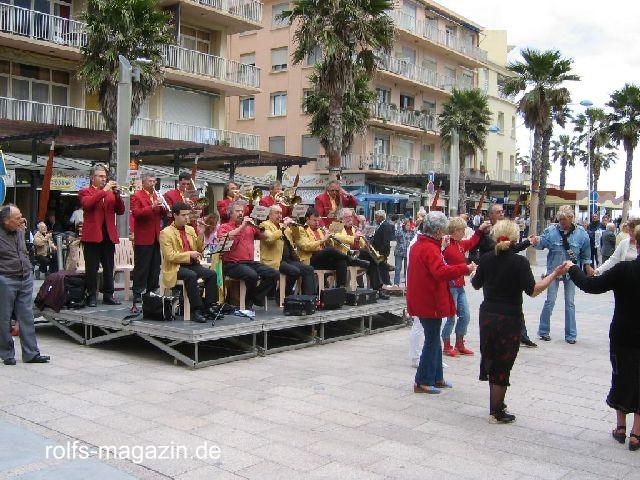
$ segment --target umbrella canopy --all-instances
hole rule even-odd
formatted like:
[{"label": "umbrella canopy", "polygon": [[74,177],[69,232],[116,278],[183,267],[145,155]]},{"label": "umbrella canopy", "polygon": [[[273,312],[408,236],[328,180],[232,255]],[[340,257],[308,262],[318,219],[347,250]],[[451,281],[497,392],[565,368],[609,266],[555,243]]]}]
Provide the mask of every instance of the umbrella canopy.
[{"label": "umbrella canopy", "polygon": [[367,202],[390,203],[394,203],[407,202],[409,199],[408,195],[392,194],[368,193],[356,195],[356,199],[360,202]]}]

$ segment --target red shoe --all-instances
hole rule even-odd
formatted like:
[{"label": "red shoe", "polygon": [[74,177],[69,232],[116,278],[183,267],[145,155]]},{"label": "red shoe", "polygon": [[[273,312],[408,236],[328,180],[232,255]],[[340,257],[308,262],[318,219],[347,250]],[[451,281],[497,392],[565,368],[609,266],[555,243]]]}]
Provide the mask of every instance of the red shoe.
[{"label": "red shoe", "polygon": [[452,346],[449,341],[444,341],[443,350],[443,354],[447,356],[454,357],[458,357],[459,355],[458,351],[454,348]]},{"label": "red shoe", "polygon": [[461,355],[472,355],[475,353],[474,352],[470,350],[465,346],[463,337],[459,337],[456,341],[455,348]]}]

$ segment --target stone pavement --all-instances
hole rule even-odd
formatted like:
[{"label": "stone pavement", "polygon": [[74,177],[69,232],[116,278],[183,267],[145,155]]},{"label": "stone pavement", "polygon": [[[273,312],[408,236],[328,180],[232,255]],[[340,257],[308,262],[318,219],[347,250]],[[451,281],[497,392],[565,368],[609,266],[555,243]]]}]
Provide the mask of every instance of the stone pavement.
[{"label": "stone pavement", "polygon": [[[229,479],[383,479],[478,479],[640,479],[640,452],[633,453],[610,438],[615,417],[604,401],[609,386],[608,327],[613,307],[613,295],[591,296],[577,293],[578,343],[572,346],[563,341],[563,301],[560,295],[552,322],[552,341],[534,349],[521,349],[506,401],[518,420],[513,425],[488,424],[488,385],[477,380],[479,356],[449,359],[445,375],[456,387],[438,396],[412,394],[413,374],[407,351],[408,329],[192,371],[173,365],[166,356],[139,343],[123,341],[91,348],[80,346],[50,327],[38,329],[42,352],[53,356],[52,364],[0,367],[0,478],[37,479],[124,478]],[[525,301],[526,319],[533,339],[545,294]],[[478,351],[477,309],[482,296],[470,290],[472,316],[468,346]],[[73,446],[93,449],[88,460],[73,455]],[[121,458],[104,455],[107,446],[118,447]],[[160,449],[173,446],[175,455]]]}]

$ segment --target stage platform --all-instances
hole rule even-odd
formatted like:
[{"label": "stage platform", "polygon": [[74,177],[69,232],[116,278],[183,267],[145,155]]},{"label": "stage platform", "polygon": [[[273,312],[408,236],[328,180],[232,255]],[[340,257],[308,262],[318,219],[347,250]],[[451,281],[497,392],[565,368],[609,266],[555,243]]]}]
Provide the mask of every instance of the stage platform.
[{"label": "stage platform", "polygon": [[213,326],[209,323],[184,322],[180,317],[172,322],[139,320],[123,326],[122,319],[129,314],[130,302],[119,306],[99,305],[95,308],[85,308],[78,310],[62,310],[56,313],[48,309],[33,312],[46,318],[50,324],[55,326],[81,344],[88,346],[132,336],[137,336],[173,357],[175,364],[181,363],[191,368],[198,368],[242,359],[342,340],[403,327],[409,323],[405,313],[406,303],[405,297],[393,297],[389,300],[381,300],[374,304],[359,306],[345,306],[337,310],[318,311],[310,316],[285,316],[280,308],[270,305],[268,310],[258,308],[254,319],[228,315]]}]

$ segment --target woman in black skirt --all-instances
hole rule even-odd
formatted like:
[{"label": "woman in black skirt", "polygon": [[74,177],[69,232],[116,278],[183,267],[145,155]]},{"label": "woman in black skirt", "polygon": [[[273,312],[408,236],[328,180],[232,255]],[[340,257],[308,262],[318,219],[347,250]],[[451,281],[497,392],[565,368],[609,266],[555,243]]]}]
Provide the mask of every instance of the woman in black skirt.
[{"label": "woman in black skirt", "polygon": [[[614,313],[609,332],[610,346],[610,358],[612,366],[612,382],[606,403],[617,412],[617,428],[611,432],[613,436],[619,443],[626,443],[626,415],[633,413],[633,425],[629,439],[629,449],[633,451],[640,449],[640,320],[637,307],[637,297],[640,290],[640,256],[632,261],[622,261],[599,276],[588,277],[576,266],[570,267],[569,274],[576,285],[583,291],[596,294],[613,290],[615,299]],[[640,225],[632,233],[640,246]]]},{"label": "woman in black skirt", "polygon": [[567,271],[568,267],[562,265],[541,281],[536,283],[527,259],[516,252],[514,246],[519,240],[519,227],[514,221],[502,220],[497,222],[491,232],[496,242],[495,251],[487,253],[480,258],[479,264],[471,283],[475,289],[483,288],[484,299],[479,311],[481,361],[480,370],[480,380],[489,381],[490,387],[490,422],[495,423],[509,423],[515,421],[515,416],[507,412],[504,400],[509,381],[509,376],[519,349],[522,325],[524,321],[522,306],[522,292],[534,298],[546,289],[552,281]]}]

